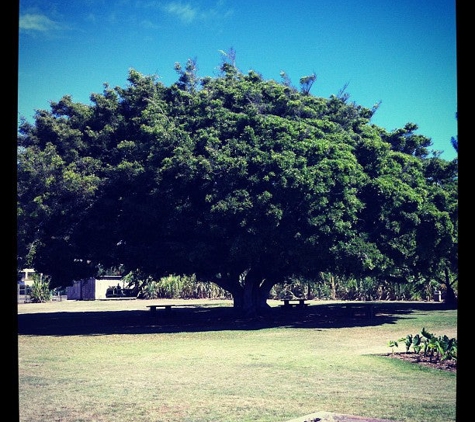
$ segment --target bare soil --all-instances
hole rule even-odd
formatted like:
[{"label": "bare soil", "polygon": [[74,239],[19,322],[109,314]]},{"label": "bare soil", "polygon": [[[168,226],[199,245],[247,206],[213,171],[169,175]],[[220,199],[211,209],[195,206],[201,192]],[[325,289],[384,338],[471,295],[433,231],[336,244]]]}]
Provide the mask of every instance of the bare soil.
[{"label": "bare soil", "polygon": [[436,369],[452,372],[457,372],[457,361],[452,359],[453,360],[443,360],[428,356],[424,356],[423,354],[418,354],[414,352],[401,352],[397,353],[389,353],[385,355],[391,358],[401,359],[411,363],[420,365]]}]

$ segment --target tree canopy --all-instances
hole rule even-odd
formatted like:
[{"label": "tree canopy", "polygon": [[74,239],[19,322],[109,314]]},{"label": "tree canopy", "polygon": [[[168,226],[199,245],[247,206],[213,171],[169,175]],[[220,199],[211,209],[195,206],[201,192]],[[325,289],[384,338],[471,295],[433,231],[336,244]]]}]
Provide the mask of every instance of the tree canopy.
[{"label": "tree canopy", "polygon": [[283,81],[265,80],[258,72],[241,73],[233,61],[224,59],[219,77],[198,77],[195,60],[188,60],[185,66],[174,64],[179,80],[167,88],[154,76],[146,76],[131,68],[127,86],[112,88],[105,83],[103,93],[90,95],[90,105],[76,103],[67,94],[47,110],[36,111],[34,125],[23,120],[18,131],[18,267],[30,266],[50,276],[54,286],[64,286],[79,278],[96,274],[98,267],[120,266],[126,271],[134,270],[156,277],[171,274],[196,274],[198,279],[213,281],[233,294],[235,306],[251,312],[264,308],[271,287],[291,276],[314,277],[319,271],[375,277],[435,277],[448,270],[452,276],[457,269],[457,159],[449,163],[430,150],[431,139],[415,133],[418,125],[410,123],[390,133],[370,122],[378,106],[369,109],[350,102],[345,92],[327,99],[310,95],[310,88],[317,78],[315,74],[301,78],[301,91],[293,87],[284,72]]}]

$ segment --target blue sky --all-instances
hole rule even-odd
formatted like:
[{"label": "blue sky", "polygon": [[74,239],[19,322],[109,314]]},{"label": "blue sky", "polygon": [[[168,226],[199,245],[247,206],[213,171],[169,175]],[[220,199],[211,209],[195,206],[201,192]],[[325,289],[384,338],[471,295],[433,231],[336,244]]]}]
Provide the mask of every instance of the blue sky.
[{"label": "blue sky", "polygon": [[199,76],[217,76],[222,57],[221,51],[235,50],[237,66],[244,74],[253,69],[265,78],[281,81],[280,72],[284,71],[298,88],[300,77],[316,73],[317,79],[311,90],[312,95],[328,98],[345,87],[351,101],[369,108],[382,101],[371,122],[390,130],[403,127],[408,122],[418,124],[418,133],[433,139],[433,150],[442,151],[442,157],[450,161],[457,156],[450,142],[451,136],[457,136],[457,104],[456,29],[455,0],[147,0],[20,0],[18,83],[18,115],[32,121],[35,109],[49,109],[49,101],[58,101],[63,95],[71,95],[74,101],[88,104],[91,93],[101,93],[106,82],[112,87],[127,85],[128,70],[132,68],[146,75],[157,75],[162,83],[168,86],[179,79],[173,67],[176,62],[185,64],[188,58],[197,59]]}]

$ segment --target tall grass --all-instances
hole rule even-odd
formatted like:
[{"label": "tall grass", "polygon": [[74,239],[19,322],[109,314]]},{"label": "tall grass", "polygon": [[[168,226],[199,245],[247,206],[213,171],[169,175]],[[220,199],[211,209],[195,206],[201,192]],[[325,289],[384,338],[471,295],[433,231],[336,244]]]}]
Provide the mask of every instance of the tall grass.
[{"label": "tall grass", "polygon": [[231,297],[229,293],[212,282],[208,282],[198,281],[195,275],[188,276],[184,275],[177,275],[173,274],[154,281],[150,278],[142,282],[140,296],[147,299],[161,298],[174,299],[219,299]]},{"label": "tall grass", "polygon": [[169,276],[161,278],[157,284],[157,297],[166,298],[200,299],[207,298],[211,299],[220,298],[229,298],[229,293],[212,282],[207,282],[197,281],[196,276],[195,275],[189,276],[169,275]]},{"label": "tall grass", "polygon": [[[274,285],[269,294],[269,299],[279,299],[286,296],[305,297],[309,299],[354,300],[430,300],[435,291],[445,289],[438,282],[422,280],[403,283],[394,282],[367,277],[359,279],[334,275],[330,273],[320,273],[317,279],[291,278],[282,283]],[[216,299],[231,298],[229,293],[214,283],[200,280],[194,275],[182,275],[172,274],[156,280],[150,277],[142,279],[140,275],[132,272],[123,277],[124,281],[129,283],[129,287],[134,286],[139,297],[146,298],[173,298],[194,299],[211,298]]]}]

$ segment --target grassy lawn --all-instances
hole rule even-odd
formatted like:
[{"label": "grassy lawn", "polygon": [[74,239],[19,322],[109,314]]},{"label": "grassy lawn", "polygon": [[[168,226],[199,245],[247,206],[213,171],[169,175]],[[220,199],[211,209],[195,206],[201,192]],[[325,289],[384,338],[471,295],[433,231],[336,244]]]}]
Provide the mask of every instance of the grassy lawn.
[{"label": "grassy lawn", "polygon": [[[383,356],[391,351],[386,342],[420,332],[423,326],[431,333],[457,338],[457,310],[446,310],[437,303],[379,303],[374,319],[350,318],[339,315],[339,303],[314,301],[305,309],[284,311],[271,301],[272,310],[266,319],[248,320],[235,318],[230,301],[171,301],[175,303],[197,304],[201,307],[174,308],[168,316],[163,309],[152,314],[145,305],[165,301],[67,301],[42,304],[18,304],[19,405],[21,422],[57,421],[68,422],[88,421],[244,422],[249,421],[278,422],[321,411],[389,419],[400,422],[450,422],[456,420],[456,374],[424,367]],[[402,344],[397,352],[405,351]]]}]

